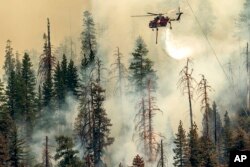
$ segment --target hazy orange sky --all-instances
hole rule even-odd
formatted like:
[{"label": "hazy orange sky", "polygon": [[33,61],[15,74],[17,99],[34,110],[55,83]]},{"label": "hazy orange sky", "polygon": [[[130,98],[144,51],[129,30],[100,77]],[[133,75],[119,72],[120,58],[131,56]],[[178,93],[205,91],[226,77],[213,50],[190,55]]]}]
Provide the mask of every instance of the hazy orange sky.
[{"label": "hazy orange sky", "polygon": [[0,53],[1,61],[0,66],[2,66],[4,54],[4,50],[6,43],[7,39],[11,39],[14,51],[18,51],[22,54],[25,49],[29,50],[33,48],[38,49],[36,50],[42,49],[43,41],[42,37],[44,32],[46,32],[47,17],[49,17],[51,22],[52,41],[54,45],[57,45],[67,36],[73,35],[71,36],[77,37],[81,31],[82,25],[82,17],[83,11],[88,8],[88,0],[0,0],[0,22],[1,20],[0,29]]}]

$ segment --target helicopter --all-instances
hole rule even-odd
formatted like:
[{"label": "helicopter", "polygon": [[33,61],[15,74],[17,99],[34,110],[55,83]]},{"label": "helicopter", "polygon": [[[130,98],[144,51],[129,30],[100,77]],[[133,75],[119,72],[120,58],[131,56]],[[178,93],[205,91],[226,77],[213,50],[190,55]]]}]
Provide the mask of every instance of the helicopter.
[{"label": "helicopter", "polygon": [[154,13],[148,12],[147,15],[135,15],[130,17],[141,17],[156,16],[154,19],[149,22],[149,28],[153,29],[152,30],[156,29],[156,43],[157,45],[158,35],[158,28],[161,27],[167,27],[168,23],[170,25],[170,29],[172,29],[172,27],[171,22],[174,21],[180,21],[181,17],[181,15],[184,13],[180,11],[180,6],[178,9],[178,12],[176,13],[177,17],[175,18],[171,18],[167,16],[163,16],[169,13],[171,12],[163,13]]}]

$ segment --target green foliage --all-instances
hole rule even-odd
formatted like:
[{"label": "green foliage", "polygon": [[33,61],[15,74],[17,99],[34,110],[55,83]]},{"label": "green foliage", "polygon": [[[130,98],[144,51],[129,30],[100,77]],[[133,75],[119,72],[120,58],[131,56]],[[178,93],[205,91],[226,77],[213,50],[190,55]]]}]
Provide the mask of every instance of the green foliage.
[{"label": "green foliage", "polygon": [[175,148],[173,150],[175,154],[174,158],[174,162],[173,165],[177,167],[186,167],[190,165],[189,160],[189,149],[187,140],[186,136],[185,131],[183,128],[183,125],[181,120],[178,127],[178,132],[174,140]]},{"label": "green foliage", "polygon": [[190,129],[189,136],[189,141],[190,155],[189,160],[191,164],[192,167],[199,167],[201,163],[201,156],[200,143],[198,133],[198,129],[195,123],[193,124],[193,128]]},{"label": "green foliage", "polygon": [[34,73],[32,69],[32,64],[29,55],[26,53],[25,52],[22,62],[22,83],[23,81],[22,90],[22,98],[23,98],[22,102],[23,108],[22,106],[22,111],[24,115],[25,119],[26,127],[26,134],[28,139],[31,140],[31,137],[33,129],[35,118],[36,111],[35,108],[35,83],[35,77]]},{"label": "green foliage", "polygon": [[61,67],[58,61],[56,68],[55,67],[54,80],[54,86],[55,96],[59,109],[61,109],[62,105],[65,101],[66,91],[64,86],[63,77],[63,73],[61,69]]},{"label": "green foliage", "polygon": [[79,83],[78,83],[79,81],[77,68],[74,64],[73,60],[70,60],[69,65],[68,63],[67,74],[66,78],[67,82],[67,88],[69,92],[70,92],[76,97],[78,96],[78,92],[77,90],[79,87]]},{"label": "green foliage", "polygon": [[57,144],[56,152],[55,157],[54,155],[55,160],[60,160],[58,164],[59,167],[72,167],[81,166],[83,165],[79,158],[75,155],[79,152],[75,150],[73,150],[74,144],[72,140],[72,138],[64,136],[59,136],[55,138],[57,139],[56,140]]},{"label": "green foliage", "polygon": [[15,60],[13,52],[13,48],[11,46],[11,41],[9,40],[7,40],[7,42],[5,50],[5,60],[3,68],[5,71],[5,80],[7,80],[10,76],[11,72],[15,69]]},{"label": "green foliage", "polygon": [[23,162],[26,158],[27,155],[25,151],[25,141],[21,138],[20,137],[18,133],[18,128],[17,130],[16,126],[15,124],[11,130],[11,132],[9,144],[9,155],[10,159],[9,160],[11,167],[20,167]]},{"label": "green foliage", "polygon": [[148,51],[146,45],[141,37],[138,37],[137,41],[136,39],[136,44],[135,49],[132,54],[133,58],[131,61],[129,68],[130,74],[130,80],[135,89],[134,91],[140,93],[144,93],[144,92],[147,88],[147,83],[150,78],[151,81],[152,89],[156,89],[156,82],[157,78],[156,73],[153,69],[153,63],[150,59],[146,58]]},{"label": "green foliage", "polygon": [[81,64],[86,65],[91,65],[94,63],[96,54],[97,52],[97,46],[95,30],[95,24],[91,14],[89,11],[85,11],[84,13],[83,24],[83,31],[81,34],[81,52],[84,57],[85,58],[81,61],[85,61]]},{"label": "green foliage", "polygon": [[201,158],[201,166],[210,167],[217,167],[217,156],[215,148],[215,146],[211,140],[212,139],[205,137],[207,136],[203,136],[201,137],[199,143],[200,141]]}]

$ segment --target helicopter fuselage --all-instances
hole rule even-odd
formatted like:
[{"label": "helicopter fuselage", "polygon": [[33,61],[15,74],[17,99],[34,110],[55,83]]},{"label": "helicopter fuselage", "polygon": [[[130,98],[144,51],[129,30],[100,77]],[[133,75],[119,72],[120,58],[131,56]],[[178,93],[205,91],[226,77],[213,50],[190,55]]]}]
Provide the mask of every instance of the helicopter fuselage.
[{"label": "helicopter fuselage", "polygon": [[168,22],[170,22],[170,19],[167,17],[162,16],[158,16],[153,19],[155,20],[150,21],[149,26],[149,28],[155,28],[162,27],[166,27]]}]

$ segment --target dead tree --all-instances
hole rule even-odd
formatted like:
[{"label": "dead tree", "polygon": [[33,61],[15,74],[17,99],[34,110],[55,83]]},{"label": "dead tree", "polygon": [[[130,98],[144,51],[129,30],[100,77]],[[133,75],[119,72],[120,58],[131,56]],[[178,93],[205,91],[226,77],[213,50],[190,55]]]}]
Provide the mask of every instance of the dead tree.
[{"label": "dead tree", "polygon": [[155,101],[156,98],[151,95],[153,91],[151,87],[151,82],[152,81],[148,80],[147,89],[147,97],[145,100],[143,97],[139,105],[139,111],[136,115],[135,119],[136,123],[135,130],[137,131],[139,138],[139,142],[143,142],[143,147],[142,151],[144,152],[148,162],[152,162],[156,160],[157,153],[159,148],[159,144],[156,137],[161,136],[155,132],[153,126],[153,118],[158,111],[160,111],[160,109],[156,106]]},{"label": "dead tree", "polygon": [[209,138],[209,102],[210,100],[208,96],[208,92],[212,91],[212,89],[210,85],[208,85],[208,83],[204,76],[205,75],[202,75],[202,79],[201,80],[198,84],[198,88],[197,91],[199,95],[198,98],[201,98],[201,110],[203,110],[206,112],[204,113],[205,119],[205,137],[208,138]]},{"label": "dead tree", "polygon": [[164,153],[163,141],[161,139],[160,153],[160,158],[158,162],[157,167],[166,167],[166,157]]},{"label": "dead tree", "polygon": [[144,167],[144,162],[143,158],[138,155],[136,155],[136,156],[133,160],[133,167]]},{"label": "dead tree", "polygon": [[43,154],[43,166],[45,167],[49,167],[53,166],[51,165],[52,163],[51,162],[52,156],[50,155],[49,148],[48,140],[48,136],[46,136],[45,141],[44,149]]},{"label": "dead tree", "polygon": [[80,112],[76,120],[76,124],[75,126],[76,132],[82,143],[85,149],[87,149],[86,154],[88,155],[93,154],[93,162],[96,166],[102,163],[101,157],[103,156],[104,148],[108,146],[114,142],[114,138],[110,137],[110,127],[112,126],[111,121],[108,117],[106,112],[103,107],[103,103],[105,99],[105,90],[101,86],[101,61],[97,60],[96,64],[97,66],[96,70],[96,74],[93,74],[91,82],[88,86],[90,90],[90,94],[86,100],[85,96],[80,106]]},{"label": "dead tree", "polygon": [[50,22],[48,18],[47,21],[47,34],[43,34],[45,35],[43,37],[45,41],[44,44],[44,49],[42,55],[40,57],[39,67],[38,71],[38,75],[39,75],[42,82],[48,78],[48,77],[52,77],[51,74],[54,66],[56,62],[56,58],[52,55],[51,38],[50,33]]},{"label": "dead tree", "polygon": [[111,64],[111,69],[110,73],[112,76],[112,78],[117,78],[116,84],[116,88],[115,93],[118,92],[118,95],[122,98],[125,81],[127,77],[127,70],[124,64],[121,62],[122,54],[119,49],[119,47],[117,47],[117,50],[114,55],[118,57],[117,58],[115,62],[116,63]]},{"label": "dead tree", "polygon": [[195,79],[192,77],[193,69],[190,70],[189,67],[189,65],[191,62],[189,58],[187,58],[187,62],[185,67],[183,68],[179,74],[181,77],[176,85],[182,89],[182,93],[184,94],[188,94],[189,107],[190,117],[190,123],[191,129],[193,126],[193,120],[192,105],[193,93],[194,89],[193,84],[196,83]]}]

